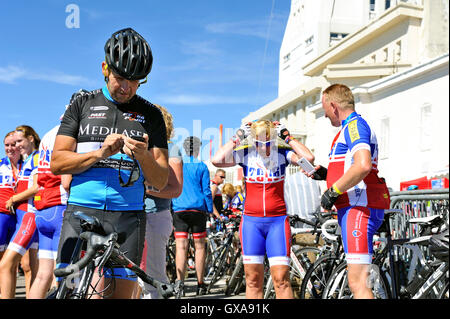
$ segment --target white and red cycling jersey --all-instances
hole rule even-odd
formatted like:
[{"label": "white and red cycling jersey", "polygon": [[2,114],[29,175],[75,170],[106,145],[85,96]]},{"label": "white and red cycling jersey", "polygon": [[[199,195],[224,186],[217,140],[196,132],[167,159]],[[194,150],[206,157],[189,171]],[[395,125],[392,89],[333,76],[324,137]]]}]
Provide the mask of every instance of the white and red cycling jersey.
[{"label": "white and red cycling jersey", "polygon": [[[17,181],[17,177],[14,173],[11,163],[8,157],[3,157],[5,158],[0,159],[0,212],[8,214],[11,212],[6,208],[6,203],[15,193],[15,189]],[[23,163],[21,159],[17,164],[18,168],[18,171],[20,171]]]},{"label": "white and red cycling jersey", "polygon": [[249,216],[262,217],[269,217],[282,216],[287,214],[287,210],[284,198],[284,183],[287,165],[289,165],[291,157],[294,153],[291,149],[279,147],[272,147],[270,155],[266,157],[259,154],[255,147],[249,146],[236,147],[233,153],[234,159],[236,163],[242,166],[246,184],[246,198],[244,206],[244,214]]},{"label": "white and red cycling jersey", "polygon": [[[38,151],[34,151],[25,159],[21,170],[19,171],[17,184],[16,187],[16,193],[20,193],[24,191],[33,186],[33,176],[37,174],[38,158],[39,154]],[[35,212],[35,208],[33,204],[33,198],[23,201],[18,204],[17,209],[26,212]]]},{"label": "white and red cycling jersey", "polygon": [[39,210],[59,205],[66,205],[67,203],[68,194],[61,184],[61,176],[53,174],[50,169],[51,156],[53,151],[54,144],[59,127],[58,125],[44,135],[41,141],[39,148],[38,177],[38,184],[40,188],[34,199],[34,207]]}]

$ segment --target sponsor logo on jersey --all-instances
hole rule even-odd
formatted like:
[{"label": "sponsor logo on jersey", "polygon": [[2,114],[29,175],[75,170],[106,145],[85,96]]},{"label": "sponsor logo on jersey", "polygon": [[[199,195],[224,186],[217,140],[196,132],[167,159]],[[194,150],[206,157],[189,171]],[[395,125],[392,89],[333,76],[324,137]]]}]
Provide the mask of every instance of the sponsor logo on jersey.
[{"label": "sponsor logo on jersey", "polygon": [[88,136],[91,138],[91,142],[95,140],[95,136],[100,136],[103,138],[111,134],[123,134],[130,137],[131,136],[140,136],[142,137],[144,133],[140,131],[136,130],[119,130],[118,128],[110,127],[95,125],[88,124],[84,126],[80,124],[79,135],[80,136]]},{"label": "sponsor logo on jersey", "polygon": [[360,138],[359,132],[357,126],[357,120],[354,120],[348,124],[348,130],[350,138],[352,143]]},{"label": "sponsor logo on jersey", "polygon": [[92,111],[105,111],[109,109],[109,107],[107,106],[91,106],[90,109]]},{"label": "sponsor logo on jersey", "polygon": [[357,238],[361,236],[362,234],[363,233],[359,230],[353,230],[352,233],[353,237],[356,237]]},{"label": "sponsor logo on jersey", "polygon": [[124,119],[131,121],[137,121],[141,123],[145,123],[145,117],[142,115],[138,113],[134,112],[129,112],[127,113],[123,113]]},{"label": "sponsor logo on jersey", "polygon": [[91,119],[106,119],[106,113],[104,112],[100,112],[98,113],[91,113],[88,118]]}]

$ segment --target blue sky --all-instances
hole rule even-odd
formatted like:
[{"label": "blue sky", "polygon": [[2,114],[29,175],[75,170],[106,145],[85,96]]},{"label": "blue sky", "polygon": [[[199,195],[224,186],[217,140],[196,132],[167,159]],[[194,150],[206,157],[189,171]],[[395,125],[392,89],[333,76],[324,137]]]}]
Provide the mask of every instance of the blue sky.
[{"label": "blue sky", "polygon": [[[154,62],[148,83],[139,88],[138,94],[152,102],[163,105],[172,113],[177,131],[176,142],[186,134],[200,135],[209,154],[208,140],[213,138],[213,153],[216,149],[218,128],[223,123],[226,138],[234,128],[239,127],[241,118],[277,97],[279,51],[289,13],[290,0],[218,0],[164,1],[160,0],[136,1],[69,1],[51,0],[33,1],[17,0],[2,3],[0,11],[0,25],[3,31],[0,53],[0,104],[2,123],[0,127],[0,136],[4,137],[7,132],[22,124],[30,125],[42,136],[59,122],[59,118],[72,93],[81,88],[92,90],[102,87],[104,83],[101,73],[101,63],[104,57],[103,47],[108,37],[114,32],[125,27],[132,27],[147,39],[153,51]],[[72,3],[79,7],[79,28],[67,28],[66,20],[73,12],[66,12],[66,6]],[[2,145],[0,155],[4,157],[4,149]],[[75,22],[70,16],[68,22]]]}]

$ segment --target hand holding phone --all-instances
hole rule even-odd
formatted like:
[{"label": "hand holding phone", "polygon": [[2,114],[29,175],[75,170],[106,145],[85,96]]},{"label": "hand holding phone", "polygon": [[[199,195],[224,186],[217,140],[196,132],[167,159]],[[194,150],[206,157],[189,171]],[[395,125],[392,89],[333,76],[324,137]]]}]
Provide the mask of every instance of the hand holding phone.
[{"label": "hand holding phone", "polygon": [[308,175],[312,174],[316,171],[314,167],[307,159],[303,158],[301,158],[297,163]]}]

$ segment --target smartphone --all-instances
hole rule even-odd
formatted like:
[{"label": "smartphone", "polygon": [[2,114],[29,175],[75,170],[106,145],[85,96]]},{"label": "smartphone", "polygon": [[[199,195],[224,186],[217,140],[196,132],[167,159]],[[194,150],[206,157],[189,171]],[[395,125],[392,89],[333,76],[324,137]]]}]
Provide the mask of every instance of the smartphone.
[{"label": "smartphone", "polygon": [[315,172],[316,171],[314,167],[307,159],[303,158],[301,158],[297,163],[306,173],[311,174]]},{"label": "smartphone", "polygon": [[145,141],[144,137],[140,136],[131,136],[132,139],[142,142],[146,142]]}]

